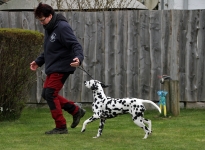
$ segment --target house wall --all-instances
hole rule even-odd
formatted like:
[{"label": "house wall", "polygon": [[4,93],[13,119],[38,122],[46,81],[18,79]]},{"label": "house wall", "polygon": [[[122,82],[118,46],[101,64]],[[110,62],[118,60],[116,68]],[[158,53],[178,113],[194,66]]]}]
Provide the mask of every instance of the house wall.
[{"label": "house wall", "polygon": [[159,0],[159,5],[158,5],[160,10],[190,10],[205,9],[205,1],[203,0]]}]

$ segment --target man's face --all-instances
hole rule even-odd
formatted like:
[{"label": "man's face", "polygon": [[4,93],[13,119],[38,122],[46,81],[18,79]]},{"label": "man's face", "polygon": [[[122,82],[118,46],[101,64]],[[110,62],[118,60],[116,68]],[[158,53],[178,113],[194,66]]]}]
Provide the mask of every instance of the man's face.
[{"label": "man's face", "polygon": [[51,13],[48,17],[44,17],[38,18],[38,19],[42,25],[45,25],[49,23],[52,17]]}]

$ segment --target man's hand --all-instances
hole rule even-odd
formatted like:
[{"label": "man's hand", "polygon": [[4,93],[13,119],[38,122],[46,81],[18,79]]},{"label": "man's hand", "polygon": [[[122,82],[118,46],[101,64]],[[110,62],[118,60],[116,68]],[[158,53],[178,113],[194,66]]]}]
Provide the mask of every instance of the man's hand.
[{"label": "man's hand", "polygon": [[34,61],[30,63],[30,68],[31,70],[36,71],[36,70],[38,67],[38,66],[35,61]]},{"label": "man's hand", "polygon": [[72,67],[76,67],[80,66],[80,62],[78,58],[76,58],[78,57],[74,58],[72,63],[70,64]]}]

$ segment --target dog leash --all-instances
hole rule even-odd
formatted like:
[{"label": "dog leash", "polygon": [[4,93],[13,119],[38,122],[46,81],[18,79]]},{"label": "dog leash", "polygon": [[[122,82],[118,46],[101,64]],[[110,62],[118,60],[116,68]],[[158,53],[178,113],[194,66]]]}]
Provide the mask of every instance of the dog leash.
[{"label": "dog leash", "polygon": [[[83,66],[81,66],[77,67],[77,68],[83,71],[94,80],[95,80],[84,68]],[[105,89],[107,87],[110,86],[110,84],[106,85],[102,83],[102,87],[103,85]]]},{"label": "dog leash", "polygon": [[83,66],[81,66],[77,67],[77,68],[83,71],[89,76],[93,79],[94,79],[84,68]]}]

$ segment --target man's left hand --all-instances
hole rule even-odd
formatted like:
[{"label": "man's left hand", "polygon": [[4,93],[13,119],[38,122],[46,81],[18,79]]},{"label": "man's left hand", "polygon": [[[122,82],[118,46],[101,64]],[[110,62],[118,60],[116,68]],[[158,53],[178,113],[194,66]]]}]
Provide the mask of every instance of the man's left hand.
[{"label": "man's left hand", "polygon": [[78,58],[74,58],[72,63],[70,64],[72,67],[76,67],[80,66],[80,62]]}]

